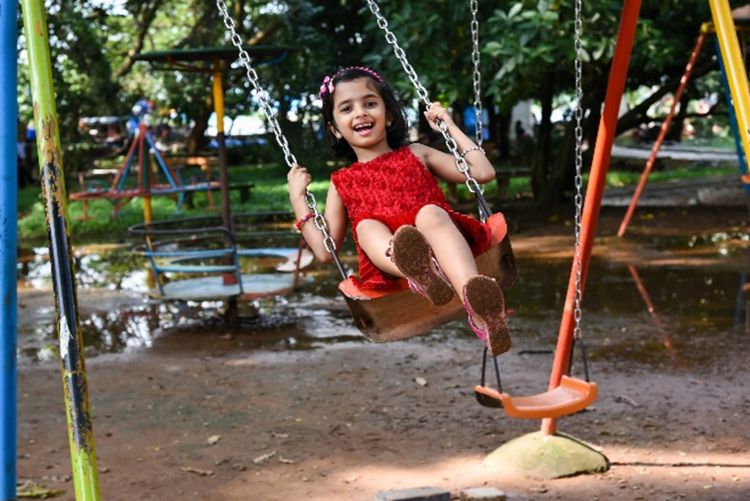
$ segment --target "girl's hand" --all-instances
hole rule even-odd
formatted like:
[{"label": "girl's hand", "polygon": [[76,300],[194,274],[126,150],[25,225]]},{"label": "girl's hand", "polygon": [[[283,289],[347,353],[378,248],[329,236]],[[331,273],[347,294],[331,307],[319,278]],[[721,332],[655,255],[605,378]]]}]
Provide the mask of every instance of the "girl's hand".
[{"label": "girl's hand", "polygon": [[294,165],[289,171],[287,176],[289,187],[290,200],[294,200],[298,198],[305,198],[307,187],[311,184],[312,180],[311,176],[305,167],[298,165]]},{"label": "girl's hand", "polygon": [[427,120],[431,128],[437,132],[440,131],[439,127],[436,122],[439,120],[445,123],[446,126],[450,127],[454,125],[454,123],[450,114],[439,102],[433,102],[430,106],[424,113]]}]

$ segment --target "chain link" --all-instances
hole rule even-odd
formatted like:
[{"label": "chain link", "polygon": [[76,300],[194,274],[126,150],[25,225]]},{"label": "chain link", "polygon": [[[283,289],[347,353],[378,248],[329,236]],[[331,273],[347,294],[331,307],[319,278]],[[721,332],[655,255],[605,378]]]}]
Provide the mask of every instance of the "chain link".
[{"label": "chain link", "polygon": [[582,58],[583,54],[582,43],[582,0],[575,0],[574,42],[575,58],[574,70],[575,74],[575,91],[576,105],[574,114],[575,126],[575,176],[574,181],[576,192],[574,201],[575,205],[575,253],[574,257],[575,279],[574,328],[573,334],[575,339],[581,339],[582,335],[580,326],[582,314],[581,304],[582,298],[582,260],[581,237],[581,221],[583,200],[582,191],[582,146],[583,134],[582,121],[583,115],[582,100],[583,96],[582,83]]},{"label": "chain link", "polygon": [[[379,28],[384,31],[386,40],[393,48],[394,54],[400,62],[409,79],[413,85],[419,97],[428,109],[431,104],[427,91],[419,79],[417,74],[413,67],[408,60],[404,50],[399,45],[396,36],[388,27],[388,22],[382,14],[378,5],[375,0],[367,0],[368,7],[375,17]],[[447,147],[454,157],[454,161],[458,170],[466,177],[465,184],[471,193],[480,196],[483,192],[483,187],[470,175],[469,166],[465,159],[460,155],[456,141],[452,138],[448,132],[448,126],[442,121],[438,121],[438,127],[445,141]]]},{"label": "chain link", "polygon": [[471,20],[470,27],[471,31],[472,45],[473,78],[475,121],[475,137],[477,145],[482,146],[483,140],[482,108],[481,93],[480,51],[479,50],[479,29],[478,14],[479,4],[478,0],[470,0]]},{"label": "chain link", "polygon": [[[296,157],[291,153],[288,142],[281,129],[269,95],[260,85],[258,74],[252,66],[250,55],[243,47],[241,36],[237,33],[235,23],[228,11],[225,0],[216,0],[216,4],[225,25],[230,34],[231,43],[239,50],[239,60],[245,69],[247,78],[253,88],[254,95],[258,101],[278,144],[283,151],[286,164],[291,168],[297,165]],[[336,245],[328,229],[327,223],[323,215],[318,211],[316,199],[312,193],[306,189],[305,197],[307,205],[313,214],[314,224],[323,235],[323,242],[327,251],[334,256],[338,265],[338,260],[336,256]],[[339,269],[345,278],[343,270],[339,264]]]}]

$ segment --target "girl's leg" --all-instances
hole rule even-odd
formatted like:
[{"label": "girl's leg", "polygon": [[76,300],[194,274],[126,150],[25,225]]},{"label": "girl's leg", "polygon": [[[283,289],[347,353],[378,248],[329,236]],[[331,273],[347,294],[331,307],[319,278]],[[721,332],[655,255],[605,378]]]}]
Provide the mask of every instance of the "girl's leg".
[{"label": "girl's leg", "polygon": [[496,281],[489,277],[479,275],[473,255],[465,238],[444,209],[434,205],[426,205],[417,214],[416,225],[430,244],[434,254],[444,273],[458,292],[469,314],[469,321],[472,329],[481,339],[485,340],[493,355],[498,355],[509,350],[511,345],[504,309],[504,299],[502,291]]},{"label": "girl's leg", "polygon": [[446,211],[437,205],[425,205],[417,214],[415,224],[425,237],[432,248],[434,254],[443,271],[457,292],[463,294],[464,285],[471,277],[476,276],[478,272],[473,254],[465,238]]},{"label": "girl's leg", "polygon": [[366,219],[359,222],[356,229],[357,238],[360,246],[365,253],[375,266],[381,270],[392,275],[402,277],[404,276],[393,263],[390,258],[386,256],[390,241],[393,235],[389,228],[381,222],[373,219]]},{"label": "girl's leg", "polygon": [[416,227],[409,225],[401,226],[393,235],[387,226],[380,222],[373,220],[363,220],[357,226],[357,236],[360,246],[374,264],[383,271],[397,276],[406,277],[412,290],[424,297],[434,305],[442,305],[450,302],[454,296],[454,292],[450,285],[436,267],[434,263],[434,255],[428,241]]}]

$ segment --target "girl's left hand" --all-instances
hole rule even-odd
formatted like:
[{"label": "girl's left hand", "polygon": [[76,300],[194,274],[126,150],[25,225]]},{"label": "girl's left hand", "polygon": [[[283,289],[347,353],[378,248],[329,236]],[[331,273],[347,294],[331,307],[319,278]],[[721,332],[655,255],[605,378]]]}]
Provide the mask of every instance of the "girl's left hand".
[{"label": "girl's left hand", "polygon": [[437,121],[439,120],[444,122],[449,127],[455,124],[454,123],[450,114],[439,102],[433,102],[424,113],[427,120],[431,128],[437,132],[440,131]]}]

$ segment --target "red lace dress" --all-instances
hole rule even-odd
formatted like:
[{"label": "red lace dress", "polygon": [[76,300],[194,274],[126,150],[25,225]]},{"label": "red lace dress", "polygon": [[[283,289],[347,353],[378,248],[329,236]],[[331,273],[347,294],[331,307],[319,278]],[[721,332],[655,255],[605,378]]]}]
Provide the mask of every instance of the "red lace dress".
[{"label": "red lace dress", "polygon": [[357,237],[356,229],[359,222],[365,219],[374,219],[386,224],[392,232],[402,225],[413,225],[418,212],[424,205],[433,204],[445,209],[464,236],[475,256],[482,253],[490,246],[491,234],[489,228],[476,219],[454,211],[448,204],[435,178],[421,160],[413,154],[407,145],[397,150],[386,153],[367,162],[356,162],[333,173],[331,179],[346,208],[348,216],[352,224],[353,236],[359,259],[359,287],[366,289],[388,289],[398,286],[398,278],[383,272],[373,264],[360,247]]}]

